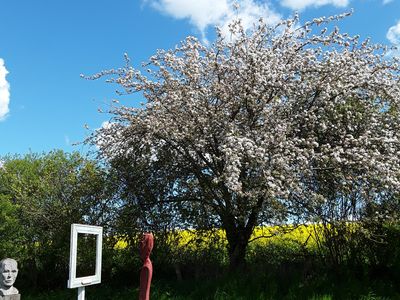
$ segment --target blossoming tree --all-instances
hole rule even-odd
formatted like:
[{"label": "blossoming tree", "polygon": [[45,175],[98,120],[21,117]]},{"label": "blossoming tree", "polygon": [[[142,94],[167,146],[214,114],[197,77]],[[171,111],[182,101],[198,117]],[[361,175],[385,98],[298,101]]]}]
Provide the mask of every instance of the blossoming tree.
[{"label": "blossoming tree", "polygon": [[[196,209],[202,217],[225,230],[231,267],[235,268],[244,262],[246,248],[255,226],[276,221],[290,221],[311,216],[331,217],[320,212],[327,206],[336,205],[339,200],[350,203],[351,212],[346,215],[347,219],[355,218],[369,201],[379,201],[379,194],[398,191],[400,187],[399,175],[400,159],[399,138],[400,130],[399,115],[400,93],[398,60],[388,56],[385,48],[341,32],[333,24],[348,14],[327,18],[323,17],[301,24],[296,16],[271,27],[261,21],[250,31],[244,31],[239,19],[230,25],[230,36],[224,36],[218,29],[215,43],[206,46],[193,37],[189,37],[173,50],[162,50],[150,58],[146,75],[132,67],[128,59],[125,67],[101,72],[90,78],[95,79],[106,76],[110,82],[120,85],[127,94],[136,93],[147,100],[143,106],[116,105],[111,111],[114,117],[109,124],[94,132],[89,141],[97,145],[102,156],[110,161],[133,158],[151,166],[163,157],[171,157],[169,166],[175,173],[169,199],[179,199],[187,208]],[[350,195],[356,192],[358,196],[355,201]]]}]

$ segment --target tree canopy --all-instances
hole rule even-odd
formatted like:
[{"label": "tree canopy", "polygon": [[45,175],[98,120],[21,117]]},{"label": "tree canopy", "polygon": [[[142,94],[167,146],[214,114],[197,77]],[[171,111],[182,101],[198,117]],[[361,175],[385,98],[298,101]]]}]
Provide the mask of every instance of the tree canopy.
[{"label": "tree canopy", "polygon": [[123,105],[117,105],[109,112],[114,115],[112,121],[95,132],[87,141],[98,146],[100,155],[112,163],[124,161],[147,167],[141,170],[165,170],[156,174],[168,174],[169,190],[151,201],[179,203],[182,218],[188,217],[194,226],[219,226],[226,231],[231,267],[242,264],[249,238],[255,226],[267,223],[336,218],[340,202],[347,205],[345,220],[355,220],[369,203],[378,203],[388,195],[398,193],[400,186],[399,106],[400,102],[399,61],[389,56],[386,48],[342,32],[333,24],[349,14],[325,18],[319,18],[301,24],[297,16],[280,22],[275,26],[268,26],[262,20],[250,31],[245,31],[239,19],[230,25],[230,36],[225,36],[218,29],[215,42],[208,46],[193,37],[189,37],[173,50],[158,50],[145,65],[145,73],[131,66],[127,57],[125,67],[101,72],[89,78],[95,79],[107,76],[109,82],[119,84],[126,94],[136,93],[147,100],[142,107]]},{"label": "tree canopy", "polygon": [[33,154],[9,156],[3,158],[3,164],[0,170],[0,234],[2,242],[0,253],[1,257],[14,257],[26,271],[22,274],[33,290],[39,284],[50,287],[66,280],[68,267],[70,228],[72,223],[84,223],[100,225],[107,227],[114,221],[112,211],[113,191],[110,186],[107,172],[96,162],[83,157],[77,153],[68,154],[61,151],[54,151],[47,154]]}]

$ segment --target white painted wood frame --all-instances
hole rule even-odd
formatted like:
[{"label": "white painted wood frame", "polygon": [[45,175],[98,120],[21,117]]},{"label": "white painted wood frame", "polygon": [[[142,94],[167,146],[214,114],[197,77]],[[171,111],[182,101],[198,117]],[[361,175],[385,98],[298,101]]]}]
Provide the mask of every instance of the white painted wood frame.
[{"label": "white painted wood frame", "polygon": [[[71,224],[70,254],[69,267],[69,273],[68,288],[78,288],[101,283],[101,277],[102,255],[102,238],[103,228],[98,226],[87,225],[79,224]],[[96,261],[95,274],[91,276],[79,277],[78,279],[76,276],[77,260],[78,233],[85,234],[91,234],[96,235]]]}]

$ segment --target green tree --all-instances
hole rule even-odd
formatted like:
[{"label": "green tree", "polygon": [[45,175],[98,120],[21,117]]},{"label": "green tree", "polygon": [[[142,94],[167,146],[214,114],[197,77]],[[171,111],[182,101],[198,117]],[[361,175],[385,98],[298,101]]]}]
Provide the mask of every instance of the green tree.
[{"label": "green tree", "polygon": [[47,154],[33,154],[10,156],[3,158],[3,166],[0,170],[0,204],[2,208],[0,216],[3,222],[0,228],[2,235],[2,253],[6,256],[12,256],[20,261],[22,271],[21,276],[30,282],[30,286],[34,287],[39,283],[50,287],[65,282],[67,276],[69,252],[70,227],[71,223],[84,223],[107,226],[113,221],[112,206],[109,201],[113,201],[111,189],[109,184],[106,170],[95,161],[84,158],[78,153],[65,153],[61,151],[54,151]]},{"label": "green tree", "polygon": [[6,195],[0,194],[0,239],[2,242],[0,250],[0,257],[15,257],[13,256],[24,257],[24,248],[22,247],[23,241],[23,234],[22,230],[23,228],[19,222],[17,211],[18,211],[17,206],[11,203],[10,199]]}]

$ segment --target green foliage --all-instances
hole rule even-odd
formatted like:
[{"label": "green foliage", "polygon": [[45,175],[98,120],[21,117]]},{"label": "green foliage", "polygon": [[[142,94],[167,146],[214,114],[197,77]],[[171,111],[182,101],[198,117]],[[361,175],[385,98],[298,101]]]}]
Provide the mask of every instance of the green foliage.
[{"label": "green foliage", "polygon": [[46,287],[59,286],[62,281],[65,285],[67,277],[69,250],[70,224],[75,223],[85,223],[103,225],[107,225],[112,214],[106,206],[112,199],[107,180],[107,173],[97,162],[86,159],[77,153],[68,154],[61,151],[54,151],[47,154],[28,154],[24,156],[5,157],[3,166],[0,170],[0,186],[1,226],[2,242],[5,246],[0,251],[3,256],[11,256],[19,261],[21,271],[19,277],[22,286],[27,285],[34,289],[38,284]]},{"label": "green foliage", "polygon": [[22,232],[23,228],[19,222],[17,212],[17,205],[13,205],[7,195],[0,194],[0,239],[2,242],[0,250],[0,257],[15,256],[24,256],[24,248],[22,247],[23,241],[23,237]]}]

